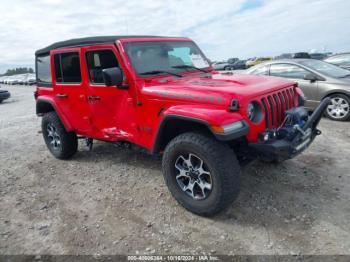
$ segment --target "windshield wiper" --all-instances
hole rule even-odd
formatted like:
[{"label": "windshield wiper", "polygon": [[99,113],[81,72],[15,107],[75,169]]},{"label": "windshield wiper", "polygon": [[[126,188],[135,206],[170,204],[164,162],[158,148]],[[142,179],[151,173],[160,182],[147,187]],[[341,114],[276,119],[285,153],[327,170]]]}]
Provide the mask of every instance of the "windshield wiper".
[{"label": "windshield wiper", "polygon": [[172,75],[179,77],[183,77],[182,75],[178,74],[163,70],[154,70],[150,71],[147,71],[139,74],[142,75],[154,75],[164,73]]},{"label": "windshield wiper", "polygon": [[194,66],[186,65],[179,65],[175,66],[172,66],[172,68],[183,69],[195,69],[201,71],[205,73],[209,73],[209,72],[205,70]]}]

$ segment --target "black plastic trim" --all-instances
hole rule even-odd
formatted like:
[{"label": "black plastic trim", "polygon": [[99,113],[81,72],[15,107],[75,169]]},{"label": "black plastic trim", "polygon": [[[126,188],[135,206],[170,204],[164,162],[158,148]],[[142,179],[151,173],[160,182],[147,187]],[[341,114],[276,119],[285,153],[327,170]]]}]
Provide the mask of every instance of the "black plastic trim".
[{"label": "black plastic trim", "polygon": [[158,128],[155,141],[152,152],[154,154],[159,152],[160,150],[163,132],[165,124],[169,121],[174,119],[179,120],[185,120],[190,121],[201,124],[207,127],[208,129],[218,140],[223,141],[228,141],[236,139],[245,135],[249,132],[249,127],[247,123],[243,120],[239,120],[243,122],[243,127],[240,129],[227,134],[221,134],[215,133],[212,131],[208,122],[204,120],[190,117],[175,115],[166,115],[162,120]]},{"label": "black plastic trim", "polygon": [[76,47],[89,45],[104,44],[113,44],[116,40],[120,39],[139,38],[166,38],[164,39],[168,38],[164,36],[158,36],[136,35],[127,35],[123,36],[119,35],[120,36],[103,36],[89,37],[73,39],[57,42],[50,45],[42,49],[36,51],[35,54],[36,56],[44,54],[48,54],[51,50],[61,48]]}]

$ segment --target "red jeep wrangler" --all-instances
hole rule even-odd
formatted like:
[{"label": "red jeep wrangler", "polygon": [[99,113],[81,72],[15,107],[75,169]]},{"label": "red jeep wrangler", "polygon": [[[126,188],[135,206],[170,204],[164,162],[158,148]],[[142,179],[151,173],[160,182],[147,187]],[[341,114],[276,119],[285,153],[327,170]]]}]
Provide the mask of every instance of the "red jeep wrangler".
[{"label": "red jeep wrangler", "polygon": [[71,157],[77,152],[78,138],[85,138],[91,148],[93,139],[134,144],[146,149],[151,153],[163,155],[162,165],[165,181],[170,191],[177,201],[187,209],[197,214],[207,216],[214,215],[229,205],[238,195],[240,184],[239,179],[241,166],[258,157],[271,161],[279,161],[291,158],[306,149],[320,132],[316,127],[329,101],[325,99],[310,117],[303,107],[304,99],[302,92],[295,83],[279,78],[248,75],[222,75],[214,71],[206,57],[194,42],[186,38],[138,36],[111,36],[76,39],[55,43],[36,52],[37,89],[35,93],[37,114],[42,117],[42,131],[47,147],[56,158],[67,159]]}]

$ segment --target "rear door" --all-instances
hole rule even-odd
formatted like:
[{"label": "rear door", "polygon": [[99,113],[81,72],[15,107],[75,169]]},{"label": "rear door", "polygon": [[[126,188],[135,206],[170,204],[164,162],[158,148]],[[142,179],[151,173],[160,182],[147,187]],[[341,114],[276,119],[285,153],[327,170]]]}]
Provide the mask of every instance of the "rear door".
[{"label": "rear door", "polygon": [[53,64],[53,77],[54,93],[56,102],[61,111],[72,126],[74,130],[81,134],[87,134],[91,129],[91,125],[89,119],[89,110],[86,97],[86,87],[83,83],[81,70],[82,64],[80,57],[80,48],[70,48],[68,49],[51,51],[51,64]]}]

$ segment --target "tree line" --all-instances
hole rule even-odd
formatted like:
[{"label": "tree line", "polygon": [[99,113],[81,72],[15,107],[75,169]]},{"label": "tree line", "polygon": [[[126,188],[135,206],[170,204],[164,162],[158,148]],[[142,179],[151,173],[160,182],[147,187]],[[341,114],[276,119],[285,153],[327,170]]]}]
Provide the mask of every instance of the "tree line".
[{"label": "tree line", "polygon": [[34,73],[34,70],[32,68],[22,67],[18,67],[20,68],[9,69],[2,75],[5,76],[10,76],[18,74],[33,73]]}]

